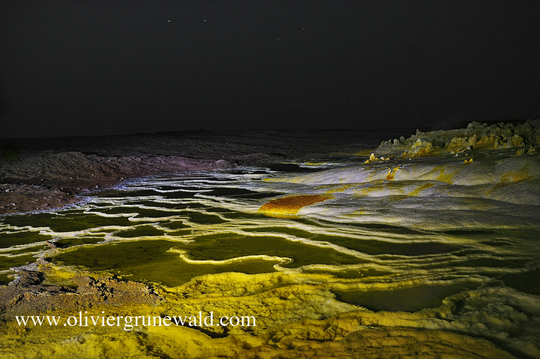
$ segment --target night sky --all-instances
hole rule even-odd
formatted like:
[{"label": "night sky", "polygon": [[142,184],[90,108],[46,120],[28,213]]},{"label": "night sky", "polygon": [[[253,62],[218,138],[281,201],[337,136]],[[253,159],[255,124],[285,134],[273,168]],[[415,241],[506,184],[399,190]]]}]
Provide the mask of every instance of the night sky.
[{"label": "night sky", "polygon": [[540,118],[540,1],[379,0],[371,1],[311,0],[307,1],[247,0],[152,1],[0,0],[0,138],[123,134],[147,132],[195,130],[296,129],[349,129],[441,126],[471,120],[527,119]]}]

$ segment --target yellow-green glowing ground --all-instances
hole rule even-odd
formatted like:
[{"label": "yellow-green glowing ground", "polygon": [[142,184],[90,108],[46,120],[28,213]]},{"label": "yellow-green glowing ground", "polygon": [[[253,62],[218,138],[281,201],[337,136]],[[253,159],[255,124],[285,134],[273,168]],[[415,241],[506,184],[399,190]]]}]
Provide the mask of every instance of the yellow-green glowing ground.
[{"label": "yellow-green glowing ground", "polygon": [[0,226],[1,283],[6,285],[16,271],[23,275],[20,280],[0,289],[0,356],[8,358],[213,358],[326,358],[446,357],[453,358],[540,358],[540,292],[537,283],[540,272],[540,160],[536,150],[540,142],[537,131],[532,126],[486,126],[475,123],[466,129],[422,134],[382,144],[381,148],[367,153],[298,160],[286,173],[262,167],[145,178],[96,194],[78,206],[58,211],[1,217]]},{"label": "yellow-green glowing ground", "polygon": [[[129,357],[140,358],[200,358],[223,357],[251,358],[296,357],[335,357],[350,358],[367,357],[420,356],[425,353],[431,357],[445,356],[479,358],[509,358],[513,357],[486,339],[459,333],[483,330],[476,317],[461,316],[453,301],[443,301],[434,309],[426,309],[415,312],[375,312],[338,301],[333,293],[334,289],[346,286],[347,282],[328,275],[279,273],[251,275],[236,272],[201,276],[179,287],[157,287],[157,292],[164,300],[151,304],[113,304],[96,302],[89,306],[65,311],[60,307],[43,314],[45,325],[28,324],[22,327],[13,319],[2,326],[1,354],[6,358],[56,357],[101,358]],[[486,294],[486,290],[477,290],[459,298],[464,304],[477,306]],[[481,316],[492,316],[494,320],[500,315],[485,309]],[[53,319],[57,318],[57,325],[47,324]]]}]

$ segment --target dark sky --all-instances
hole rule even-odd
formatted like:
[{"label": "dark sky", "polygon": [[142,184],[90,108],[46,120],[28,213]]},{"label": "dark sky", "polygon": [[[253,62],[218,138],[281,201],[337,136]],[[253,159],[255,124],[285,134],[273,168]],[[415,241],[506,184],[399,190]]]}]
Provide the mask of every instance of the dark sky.
[{"label": "dark sky", "polygon": [[331,0],[242,0],[158,1],[0,0],[0,138],[114,134],[188,130],[292,129],[424,127],[476,119],[540,118],[540,1],[400,0],[349,1]]}]

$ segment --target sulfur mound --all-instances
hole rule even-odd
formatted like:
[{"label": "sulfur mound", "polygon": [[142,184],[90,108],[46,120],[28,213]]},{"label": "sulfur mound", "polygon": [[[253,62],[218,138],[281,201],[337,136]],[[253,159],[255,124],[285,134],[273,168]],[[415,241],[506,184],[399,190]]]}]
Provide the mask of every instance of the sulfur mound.
[{"label": "sulfur mound", "polygon": [[414,135],[406,139],[404,137],[381,143],[375,155],[384,155],[400,153],[402,158],[432,155],[443,153],[456,154],[474,150],[486,150],[510,148],[523,149],[523,153],[536,153],[540,145],[540,134],[537,122],[533,121],[515,124],[509,123],[502,123],[490,125],[484,123],[472,122],[465,129],[445,130],[426,132],[419,131]]}]

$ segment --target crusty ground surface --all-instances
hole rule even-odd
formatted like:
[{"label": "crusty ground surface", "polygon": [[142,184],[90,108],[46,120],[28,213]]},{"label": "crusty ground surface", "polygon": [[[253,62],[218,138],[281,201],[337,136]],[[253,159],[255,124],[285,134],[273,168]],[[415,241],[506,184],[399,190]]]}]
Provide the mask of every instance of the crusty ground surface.
[{"label": "crusty ground surface", "polygon": [[[60,272],[43,257],[36,262],[20,268],[14,282],[0,288],[0,356],[7,358],[77,357],[198,358],[312,358],[316,357],[365,358],[397,357],[508,358],[514,357],[487,340],[447,331],[416,328],[401,323],[414,323],[410,313],[378,314],[336,301],[328,290],[294,283],[288,286],[275,285],[271,280],[253,281],[255,292],[246,287],[257,276],[238,273],[224,273],[205,276],[167,292],[155,286],[94,273]],[[391,138],[389,134],[342,132],[256,132],[237,134],[196,132],[186,133],[57,139],[4,141],[0,161],[0,214],[52,209],[82,200],[85,193],[117,184],[129,178],[193,170],[217,169],[282,161],[304,155],[337,152],[353,153],[377,146],[381,141]],[[65,316],[84,311],[90,315],[144,315],[161,316],[177,313],[213,312],[234,315],[243,312],[258,316],[257,327],[244,329],[239,327],[221,328],[222,332],[211,332],[204,328],[179,326],[139,328],[128,332],[116,327],[26,327],[18,325],[13,317],[46,313]],[[269,276],[282,284],[288,274],[274,273]]]}]

